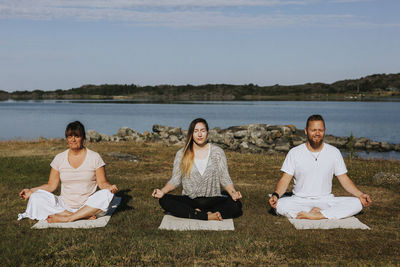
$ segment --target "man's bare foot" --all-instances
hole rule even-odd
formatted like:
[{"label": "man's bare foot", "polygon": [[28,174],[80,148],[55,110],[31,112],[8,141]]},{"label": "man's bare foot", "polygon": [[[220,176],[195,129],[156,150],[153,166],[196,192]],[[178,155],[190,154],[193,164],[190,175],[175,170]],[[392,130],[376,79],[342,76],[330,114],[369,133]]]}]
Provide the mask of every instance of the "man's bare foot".
[{"label": "man's bare foot", "polygon": [[213,213],[211,212],[206,213],[208,214],[208,220],[216,220],[221,221],[223,220],[221,215],[220,212],[215,212]]},{"label": "man's bare foot", "polygon": [[48,218],[46,219],[48,223],[52,223],[65,222],[69,222],[70,220],[69,221],[69,216],[64,216],[56,214],[48,216]]},{"label": "man's bare foot", "polygon": [[87,219],[89,220],[93,220],[97,219],[96,215],[92,215],[92,216]]},{"label": "man's bare foot", "polygon": [[309,212],[310,213],[317,213],[321,211],[321,209],[317,207],[313,207]]},{"label": "man's bare foot", "polygon": [[305,212],[303,211],[298,213],[296,219],[302,219],[317,220],[326,219],[326,217],[322,215],[322,213],[318,211],[319,212]]}]

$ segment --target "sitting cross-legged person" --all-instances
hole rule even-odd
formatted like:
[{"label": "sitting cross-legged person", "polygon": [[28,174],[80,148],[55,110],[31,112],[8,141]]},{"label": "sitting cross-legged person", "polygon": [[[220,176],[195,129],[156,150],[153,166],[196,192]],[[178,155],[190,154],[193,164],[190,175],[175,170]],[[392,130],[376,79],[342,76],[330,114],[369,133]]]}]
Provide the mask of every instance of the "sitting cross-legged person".
[{"label": "sitting cross-legged person", "polygon": [[[152,194],[153,198],[159,199],[160,206],[166,211],[177,217],[204,220],[220,220],[242,216],[242,206],[239,199],[242,197],[239,191],[236,191],[229,175],[226,157],[222,149],[217,146],[207,142],[208,130],[208,123],[203,119],[199,118],[192,121],[189,127],[185,146],[177,152],[174,162],[172,178],[169,181],[162,189],[155,189]],[[168,194],[181,184],[183,187],[182,196]],[[225,191],[221,192],[221,185]]]},{"label": "sitting cross-legged person", "polygon": [[[348,176],[346,167],[342,156],[339,150],[333,146],[323,142],[325,131],[325,123],[321,115],[311,115],[307,121],[305,131],[307,142],[291,149],[287,155],[282,167],[283,174],[276,186],[275,191],[270,198],[269,202],[272,208],[276,209],[277,214],[291,218],[316,220],[323,219],[339,219],[348,217],[359,213],[363,207],[369,206],[372,202],[370,196],[360,191]],[[331,193],[333,174],[337,177],[340,183],[347,192],[354,196],[352,197],[336,197]],[[291,197],[282,197],[293,177],[294,181],[293,194]]]},{"label": "sitting cross-legged person", "polygon": [[[28,218],[38,220],[42,220],[47,219],[48,223],[63,222],[69,222],[81,219],[93,219],[106,213],[117,189],[116,185],[112,185],[107,182],[104,168],[105,164],[99,154],[89,149],[84,146],[85,134],[85,130],[83,125],[78,121],[70,123],[66,128],[65,134],[69,149],[57,155],[51,163],[51,169],[48,183],[42,185],[31,189],[23,189],[19,194],[20,198],[25,200],[29,199],[26,212],[18,215],[18,219]],[[59,196],[52,194],[57,188],[61,181],[61,195]],[[97,186],[102,190],[96,192]]]}]

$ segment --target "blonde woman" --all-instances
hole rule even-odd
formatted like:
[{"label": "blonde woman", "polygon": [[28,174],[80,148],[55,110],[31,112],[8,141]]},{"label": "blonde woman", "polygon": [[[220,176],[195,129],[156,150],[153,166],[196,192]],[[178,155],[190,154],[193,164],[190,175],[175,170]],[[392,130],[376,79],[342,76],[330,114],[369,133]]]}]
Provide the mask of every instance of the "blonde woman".
[{"label": "blonde woman", "polygon": [[[158,199],[161,206],[165,211],[177,217],[205,220],[221,220],[229,218],[234,218],[242,216],[241,193],[235,190],[233,183],[229,175],[226,157],[225,154],[221,148],[207,142],[208,131],[209,129],[206,120],[199,118],[192,121],[189,127],[185,146],[177,152],[174,162],[172,177],[162,189],[155,189],[152,194],[154,198]],[[167,194],[177,188],[181,183],[183,187],[182,196]],[[221,192],[221,186],[225,191]]]}]

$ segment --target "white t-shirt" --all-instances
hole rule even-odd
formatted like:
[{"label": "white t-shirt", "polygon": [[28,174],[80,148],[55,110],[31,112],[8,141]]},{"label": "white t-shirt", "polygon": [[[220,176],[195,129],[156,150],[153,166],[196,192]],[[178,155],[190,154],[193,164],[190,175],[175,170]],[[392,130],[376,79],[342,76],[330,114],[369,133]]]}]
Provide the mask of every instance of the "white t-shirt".
[{"label": "white t-shirt", "polygon": [[69,207],[74,209],[79,208],[83,205],[90,195],[91,195],[97,190],[97,184],[95,175],[95,171],[106,164],[104,162],[98,153],[86,148],[87,151],[86,156],[82,164],[76,169],[71,166],[68,160],[68,150],[67,150],[56,155],[50,165],[54,169],[60,173],[61,187],[61,196],[64,203]]},{"label": "white t-shirt", "polygon": [[316,155],[309,151],[305,144],[302,144],[291,149],[287,155],[281,169],[284,172],[294,177],[294,183],[293,194],[300,197],[314,197],[325,196],[331,194],[333,175],[341,175],[348,172],[347,171],[342,155],[339,150],[335,147],[325,143],[322,150],[318,153]]},{"label": "white t-shirt", "polygon": [[209,146],[208,153],[206,158],[204,159],[196,159],[195,157],[194,162],[196,166],[196,167],[201,175],[203,175],[206,169],[210,153],[210,144]]}]

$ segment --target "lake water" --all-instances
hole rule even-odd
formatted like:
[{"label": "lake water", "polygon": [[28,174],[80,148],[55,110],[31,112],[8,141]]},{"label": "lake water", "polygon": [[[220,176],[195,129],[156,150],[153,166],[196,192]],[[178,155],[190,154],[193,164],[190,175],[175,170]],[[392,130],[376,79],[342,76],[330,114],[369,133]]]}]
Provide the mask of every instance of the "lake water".
[{"label": "lake water", "polygon": [[75,120],[80,120],[86,128],[110,135],[115,134],[120,127],[125,126],[140,132],[151,131],[153,124],[157,124],[187,128],[191,120],[198,117],[202,117],[208,120],[211,128],[218,127],[225,128],[231,126],[254,123],[277,124],[293,124],[298,128],[303,129],[308,116],[312,114],[321,114],[326,120],[327,133],[338,136],[348,136],[352,134],[357,137],[366,137],[378,141],[385,141],[391,143],[400,143],[400,102],[328,102],[286,101],[214,102],[192,102],[167,104],[139,103],[120,103],[116,101],[103,102],[89,101],[52,101],[6,101],[0,102],[0,140],[18,139],[35,139],[39,137],[63,137],[66,124]]}]

